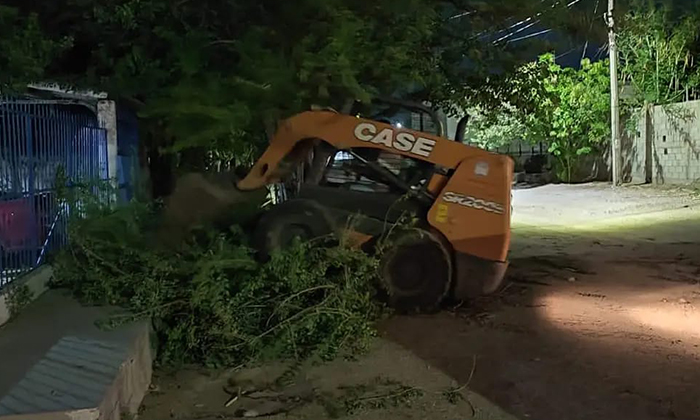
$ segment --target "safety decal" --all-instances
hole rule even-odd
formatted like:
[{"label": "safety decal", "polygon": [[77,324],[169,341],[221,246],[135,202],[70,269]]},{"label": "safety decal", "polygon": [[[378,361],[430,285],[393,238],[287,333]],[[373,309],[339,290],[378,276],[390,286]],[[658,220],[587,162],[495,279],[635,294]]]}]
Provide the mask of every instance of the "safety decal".
[{"label": "safety decal", "polygon": [[446,223],[448,219],[448,217],[449,207],[445,204],[438,204],[437,209],[436,215],[435,219],[437,223]]}]

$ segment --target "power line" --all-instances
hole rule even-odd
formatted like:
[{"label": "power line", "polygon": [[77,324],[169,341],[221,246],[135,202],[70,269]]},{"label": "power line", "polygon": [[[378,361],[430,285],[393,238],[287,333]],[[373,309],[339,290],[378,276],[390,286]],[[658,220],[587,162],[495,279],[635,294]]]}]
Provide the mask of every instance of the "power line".
[{"label": "power line", "polygon": [[[542,15],[545,12],[538,12],[535,16],[531,16],[515,23],[511,25],[504,29],[499,30],[493,33],[493,35],[497,35],[519,26],[525,24]],[[528,25],[526,28],[522,28],[514,31],[507,34],[503,37],[493,42],[494,44],[498,42],[522,31],[523,30],[528,28],[535,24],[539,23],[539,19],[532,24]],[[485,30],[476,34],[472,39],[476,39],[489,32],[489,30]],[[552,9],[557,6],[560,2],[560,0],[556,0],[550,7]],[[505,23],[513,17],[511,17],[502,22]],[[547,0],[541,0],[541,3],[545,3]]]},{"label": "power line", "polygon": [[505,44],[507,44],[511,43],[530,38],[534,37],[548,33],[552,31],[551,29],[547,29],[538,32],[520,37],[515,39],[510,40]]},{"label": "power line", "polygon": [[[519,21],[512,25],[507,28],[504,29],[497,32],[498,33],[504,32],[510,29],[512,29],[522,24],[524,24],[538,17],[543,13],[541,12],[532,17],[532,16],[525,19]],[[556,1],[551,7],[554,8],[559,2],[560,1]],[[547,0],[542,0],[541,3],[543,3]]]},{"label": "power line", "polygon": [[494,41],[493,40],[493,44],[496,44],[510,37],[527,29],[535,25],[541,21],[539,19],[529,24],[498,39]]},{"label": "power line", "polygon": [[578,50],[579,46],[576,46],[563,53],[556,56],[555,55],[555,60],[557,60],[575,51],[576,50]]},{"label": "power line", "polygon": [[[588,46],[588,39],[586,39],[582,54],[581,61],[583,61],[586,55],[587,50]],[[593,17],[595,18],[598,10],[599,2],[601,0],[596,0],[596,1],[593,13]],[[591,19],[591,22],[589,26],[588,32],[585,37],[589,37],[592,30],[594,22],[594,19]]]},{"label": "power line", "polygon": [[[546,12],[538,12],[535,16],[527,18],[518,22],[510,27],[509,29],[525,23],[529,22],[534,19],[534,22],[531,23],[523,28],[516,30],[505,35],[493,42],[493,44],[496,44],[511,37],[512,36],[541,22],[538,18]],[[572,0],[566,4],[567,10],[582,0]],[[556,1],[549,9],[554,9],[561,1]],[[518,40],[530,38],[530,36],[524,36],[526,37],[519,38],[515,40],[511,40],[510,42],[514,42]],[[548,32],[552,30],[546,31]]]},{"label": "power line", "polygon": [[463,12],[456,15],[454,15],[448,18],[448,20],[452,20],[462,18],[462,17],[471,15],[477,12],[473,11],[465,11],[467,12]]}]

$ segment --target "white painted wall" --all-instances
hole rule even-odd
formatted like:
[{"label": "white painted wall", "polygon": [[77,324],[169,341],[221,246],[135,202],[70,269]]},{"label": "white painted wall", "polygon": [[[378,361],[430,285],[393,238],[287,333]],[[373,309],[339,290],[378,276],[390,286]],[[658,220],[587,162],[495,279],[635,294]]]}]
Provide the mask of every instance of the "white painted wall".
[{"label": "white painted wall", "polygon": [[114,101],[108,100],[100,100],[97,105],[98,115],[98,120],[100,127],[106,130],[107,136],[108,173],[110,179],[114,180],[117,179],[118,158],[117,139],[117,122],[116,105]]}]

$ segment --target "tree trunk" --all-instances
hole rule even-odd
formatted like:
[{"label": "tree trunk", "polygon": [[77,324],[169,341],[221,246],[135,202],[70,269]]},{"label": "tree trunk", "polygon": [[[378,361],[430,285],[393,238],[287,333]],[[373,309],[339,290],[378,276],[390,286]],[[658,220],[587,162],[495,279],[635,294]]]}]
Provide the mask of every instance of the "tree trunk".
[{"label": "tree trunk", "polygon": [[146,122],[143,123],[149,125],[143,130],[144,145],[144,149],[146,160],[145,164],[148,170],[152,198],[156,199],[165,197],[172,193],[174,187],[175,175],[174,171],[175,167],[174,155],[170,153],[165,153],[161,151],[163,146],[169,144],[167,138],[159,125]]},{"label": "tree trunk", "polygon": [[206,165],[206,150],[203,148],[190,148],[182,151],[180,154],[180,161],[178,167],[178,173],[183,174],[195,172],[204,172],[207,170]]},{"label": "tree trunk", "polygon": [[157,148],[151,147],[148,151],[148,167],[150,175],[152,194],[153,198],[162,198],[171,194],[174,186],[174,155],[161,153]]}]

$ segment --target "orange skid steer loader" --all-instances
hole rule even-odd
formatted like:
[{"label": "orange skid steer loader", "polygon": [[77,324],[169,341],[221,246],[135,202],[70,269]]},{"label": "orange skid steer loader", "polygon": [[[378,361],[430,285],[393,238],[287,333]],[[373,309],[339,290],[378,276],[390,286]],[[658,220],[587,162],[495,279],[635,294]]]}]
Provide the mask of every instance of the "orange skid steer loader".
[{"label": "orange skid steer loader", "polygon": [[306,239],[324,236],[352,226],[353,234],[362,238],[365,244],[374,242],[405,214],[413,214],[418,220],[416,227],[403,230],[382,255],[381,270],[390,305],[399,310],[433,310],[447,297],[466,299],[496,291],[504,281],[510,238],[510,207],[513,163],[510,158],[463,144],[462,140],[466,119],[459,122],[455,141],[443,137],[442,124],[436,113],[422,105],[383,99],[368,105],[356,103],[351,111],[345,114],[332,111],[310,111],[293,116],[280,124],[267,149],[246,176],[237,183],[238,190],[248,191],[295,180],[290,197],[276,204],[259,219],[255,236],[256,246],[263,256],[285,246],[295,237]]}]

